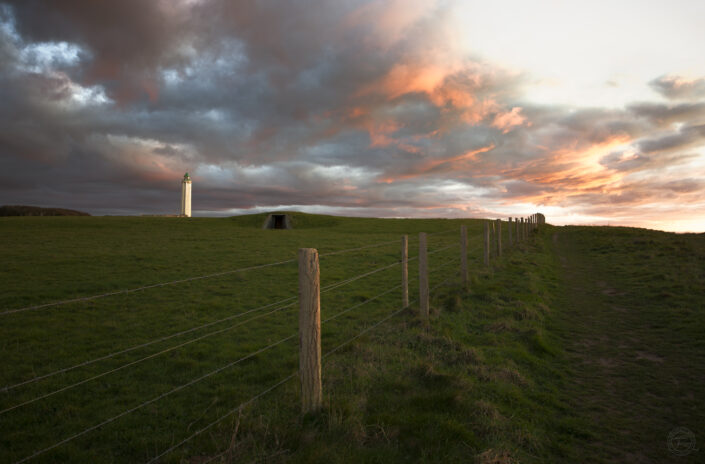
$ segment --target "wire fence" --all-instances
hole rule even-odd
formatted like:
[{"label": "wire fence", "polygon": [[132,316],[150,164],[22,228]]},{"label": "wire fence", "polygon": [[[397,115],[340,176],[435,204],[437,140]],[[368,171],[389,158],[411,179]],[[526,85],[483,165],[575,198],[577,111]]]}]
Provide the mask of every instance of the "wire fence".
[{"label": "wire fence", "polygon": [[[67,367],[61,368],[4,386],[0,391],[7,394],[15,390],[123,355],[127,354],[247,316],[253,316],[230,325],[197,336],[79,380],[0,409],[0,417],[4,415],[86,384],[138,365],[212,337],[223,334],[250,323],[281,312],[296,305],[297,295],[285,298],[212,321],[181,330],[86,360]],[[236,359],[180,384],[120,412],[71,434],[64,438],[42,447],[13,462],[17,464],[27,462],[112,423],[120,419],[225,371],[296,338],[298,333],[293,333],[241,356]],[[292,259],[236,269],[189,278],[169,281],[129,289],[8,310],[0,312],[0,316],[87,301],[154,288],[201,280],[292,263],[297,260]],[[148,463],[154,463],[246,407],[258,399],[296,377],[298,370],[262,390],[152,458]],[[338,311],[320,322],[325,325],[377,300],[382,307],[388,307],[390,303],[381,303],[383,298],[396,293],[404,285],[397,283],[385,288],[372,296]],[[395,261],[321,287],[320,293],[324,294],[400,266],[402,259]],[[324,360],[409,308],[395,304],[397,309],[359,331],[323,354]],[[460,272],[461,257],[456,252],[426,272],[435,274],[453,267],[458,268],[456,272],[431,288],[431,292],[455,279]],[[398,239],[383,242],[321,254],[320,257],[328,257],[400,243]],[[428,256],[436,256],[461,246],[462,241],[448,244],[434,244],[433,250],[428,252]],[[472,254],[480,261],[479,251],[483,248],[478,239],[478,245],[470,249],[464,248],[466,254]],[[440,237],[458,230],[446,230],[428,236]],[[209,462],[226,454],[227,450],[205,462]],[[417,260],[419,256],[412,256],[407,262]],[[375,279],[375,286],[383,282]]]}]

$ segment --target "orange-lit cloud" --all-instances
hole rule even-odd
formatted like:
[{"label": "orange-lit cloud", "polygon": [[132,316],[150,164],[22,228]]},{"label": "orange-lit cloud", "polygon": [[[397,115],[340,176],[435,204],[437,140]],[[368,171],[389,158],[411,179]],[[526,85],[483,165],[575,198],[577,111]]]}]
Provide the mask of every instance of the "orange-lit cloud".
[{"label": "orange-lit cloud", "polygon": [[501,129],[503,133],[507,133],[515,126],[519,126],[525,123],[526,119],[521,113],[521,107],[513,107],[510,111],[502,113],[498,113],[495,117],[491,125],[496,128]]},{"label": "orange-lit cloud", "polygon": [[479,154],[486,153],[494,149],[494,144],[489,146],[478,148],[453,157],[440,159],[425,159],[413,165],[402,173],[397,175],[383,177],[379,181],[387,184],[406,179],[419,177],[431,173],[438,175],[453,171],[468,169],[472,162],[476,161]]},{"label": "orange-lit cloud", "polygon": [[565,220],[637,222],[640,214],[649,225],[658,223],[656,212],[675,222],[680,210],[705,216],[705,159],[705,79],[666,75],[648,82],[658,99],[614,108],[585,108],[533,103],[523,89],[533,77],[479,58],[458,47],[461,25],[453,20],[451,2],[418,0],[377,0],[277,2],[206,0],[100,2],[45,2],[46,14],[36,15],[31,1],[9,0],[11,13],[0,14],[0,52],[3,64],[0,74],[0,185],[7,201],[29,204],[44,193],[37,185],[56,191],[64,206],[109,213],[117,199],[157,212],[174,206],[172,191],[185,171],[194,172],[197,210],[213,212],[294,206],[305,210],[362,215],[415,216],[520,215],[541,208]]}]

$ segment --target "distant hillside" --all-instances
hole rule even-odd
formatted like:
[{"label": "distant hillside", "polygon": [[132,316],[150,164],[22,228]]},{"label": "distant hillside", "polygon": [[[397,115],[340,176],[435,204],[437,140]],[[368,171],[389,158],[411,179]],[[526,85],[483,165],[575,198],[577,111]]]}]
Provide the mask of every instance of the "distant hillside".
[{"label": "distant hillside", "polygon": [[90,216],[90,214],[84,212],[66,209],[56,208],[45,208],[32,206],[14,205],[5,205],[0,207],[0,216]]}]

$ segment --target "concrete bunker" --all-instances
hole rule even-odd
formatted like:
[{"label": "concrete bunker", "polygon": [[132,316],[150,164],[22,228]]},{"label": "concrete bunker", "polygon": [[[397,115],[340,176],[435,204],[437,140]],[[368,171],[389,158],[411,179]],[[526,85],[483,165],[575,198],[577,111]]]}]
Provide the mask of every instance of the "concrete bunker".
[{"label": "concrete bunker", "polygon": [[292,224],[291,217],[287,214],[269,214],[264,222],[263,229],[292,229]]}]

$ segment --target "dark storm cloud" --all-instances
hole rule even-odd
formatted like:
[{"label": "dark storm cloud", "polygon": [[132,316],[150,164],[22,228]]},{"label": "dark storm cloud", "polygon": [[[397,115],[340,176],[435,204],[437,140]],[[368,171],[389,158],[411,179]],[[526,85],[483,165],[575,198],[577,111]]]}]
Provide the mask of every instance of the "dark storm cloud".
[{"label": "dark storm cloud", "polygon": [[89,83],[101,83],[111,97],[120,102],[143,96],[155,99],[157,95],[157,74],[160,66],[184,62],[179,49],[183,39],[189,37],[188,24],[180,14],[167,14],[167,2],[134,0],[104,1],[67,0],[59,2],[48,2],[40,0],[7,1],[12,7],[17,20],[19,34],[26,40],[32,42],[66,42],[78,44],[90,53],[91,59],[80,71],[81,81]]},{"label": "dark storm cloud", "polygon": [[[4,203],[27,203],[69,207],[100,213],[177,212],[180,177],[188,170],[194,179],[194,210],[224,213],[231,209],[307,206],[317,211],[389,215],[431,215],[493,214],[517,202],[587,208],[593,202],[625,205],[646,202],[649,185],[664,195],[691,197],[702,185],[655,178],[660,168],[680,166],[698,159],[695,149],[704,143],[705,104],[695,101],[702,82],[663,77],[650,84],[665,96],[691,101],[673,104],[637,103],[624,109],[578,108],[532,104],[523,100],[526,76],[457,51],[448,27],[449,3],[419,0],[330,2],[317,0],[291,2],[243,0],[0,1],[0,193]],[[635,173],[643,177],[638,184],[626,178]]]}]

